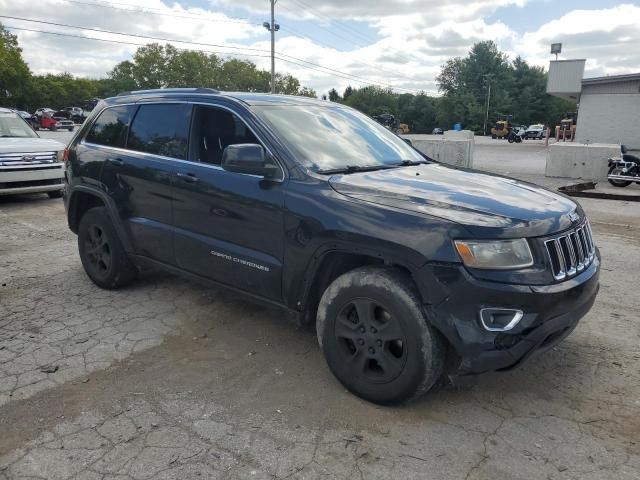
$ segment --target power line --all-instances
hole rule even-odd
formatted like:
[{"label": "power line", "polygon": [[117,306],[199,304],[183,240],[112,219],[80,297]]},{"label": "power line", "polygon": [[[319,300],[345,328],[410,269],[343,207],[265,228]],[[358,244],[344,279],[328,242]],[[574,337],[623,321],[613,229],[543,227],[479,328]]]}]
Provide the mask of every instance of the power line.
[{"label": "power line", "polygon": [[[142,13],[171,18],[182,18],[197,21],[203,21],[217,23],[224,23],[239,24],[251,26],[262,25],[258,23],[252,23],[247,19],[228,20],[226,19],[213,19],[195,15],[183,15],[171,13],[159,13],[160,9],[149,7],[134,8],[126,4],[115,2],[111,2],[112,4],[95,3],[77,0],[64,0],[68,3],[101,8],[106,8],[128,12]],[[354,60],[355,63],[389,73],[397,77],[398,73],[384,68],[379,65],[375,65],[359,60]],[[282,30],[287,30],[303,38],[305,38],[318,44],[329,48],[333,48],[292,28],[287,26]],[[393,87],[392,83],[374,82],[380,85]],[[117,5],[126,5],[126,8],[115,6]],[[296,2],[307,7],[303,2]],[[408,89],[411,91],[419,91],[414,89]],[[331,31],[318,26],[331,33]],[[345,39],[345,37],[340,36],[339,38]],[[296,60],[303,61],[301,58]]]},{"label": "power line", "polygon": [[305,3],[300,0],[291,0],[297,4],[306,11],[311,11],[311,14],[317,18],[322,18],[326,19],[329,23],[333,24],[338,27],[342,28],[344,32],[352,36],[356,35],[363,39],[369,43],[375,43],[375,41],[367,38],[359,32],[357,30],[353,29],[342,22],[333,19],[314,8]]},{"label": "power line", "polygon": [[[60,36],[86,40],[91,40],[109,43],[136,46],[145,46],[148,44],[127,41],[123,41],[111,39],[105,39],[80,35],[76,35],[68,33],[56,32],[34,29],[4,25],[5,28],[12,30],[25,31],[50,35]],[[247,54],[236,52],[225,52],[213,50],[209,50],[195,49],[198,51],[205,53],[215,53],[223,55],[234,55],[252,57],[269,58],[269,55]],[[175,47],[177,50],[184,51],[189,50],[183,48]]]},{"label": "power line", "polygon": [[[252,22],[247,19],[219,19],[211,18],[195,15],[188,15],[173,13],[162,13],[158,12],[159,9],[148,7],[142,7],[136,8],[131,6],[123,7],[119,7],[115,5],[128,5],[119,3],[107,4],[86,2],[77,0],[64,0],[65,2],[75,4],[123,11],[130,12],[142,13],[173,18],[180,18],[218,23],[227,23],[248,25],[255,26],[259,26],[260,24],[256,22]],[[166,12],[164,9],[162,12]]]},{"label": "power line", "polygon": [[[89,40],[117,44],[137,46],[145,46],[145,43],[140,43],[108,39],[104,39],[87,36],[77,35],[66,33],[56,32],[5,25],[5,28],[12,30],[26,31],[51,35],[67,37],[85,40]],[[214,50],[192,49],[205,53],[215,53],[227,55],[234,55],[250,57],[270,58],[270,55],[249,54],[234,52],[223,52]],[[328,72],[304,65],[300,63],[277,56],[276,57],[277,59],[287,63],[299,66],[306,69],[317,71],[321,73],[327,74]],[[368,80],[362,81],[338,74],[333,74],[334,76],[366,85],[370,85],[371,81]],[[175,47],[178,50],[184,51],[188,49]]]},{"label": "power line", "polygon": [[[72,28],[116,35],[126,36],[166,42],[170,42],[201,46],[230,49],[242,51],[249,51],[263,53],[270,53],[269,50],[260,49],[249,47],[242,47],[175,39],[137,34],[119,32],[111,30],[80,26],[40,20],[36,20],[19,17],[0,15],[0,18],[6,18],[15,20],[57,26],[59,27]],[[313,70],[320,71],[326,74],[330,72],[342,78],[349,79],[365,84],[373,84],[386,87],[389,86],[401,90],[412,92],[418,92],[420,90],[394,86],[390,84],[376,81],[363,77],[338,70],[328,67],[293,56],[281,53],[278,58],[282,60],[287,61],[284,57],[309,65],[316,68],[306,67],[295,62],[289,61],[289,63],[295,64]],[[319,68],[327,71],[318,70],[318,68]]]},{"label": "power line", "polygon": [[[294,2],[317,18],[323,18],[330,23],[342,28],[345,31],[350,32],[352,37],[355,35],[368,42],[367,46],[372,43],[375,43],[379,40],[368,37],[347,25],[342,22],[333,19],[328,16],[323,14],[317,10],[300,0],[291,0]],[[423,60],[416,56],[405,52],[394,52],[398,57],[410,61],[414,60],[422,64]],[[357,46],[363,47],[363,44],[356,43]],[[331,31],[322,27],[318,28],[322,28],[330,33]],[[286,9],[295,14],[291,9]]]},{"label": "power line", "polygon": [[[172,18],[182,18],[197,21],[204,21],[218,23],[224,23],[241,24],[254,26],[258,25],[263,26],[259,23],[252,23],[247,19],[230,20],[222,19],[212,19],[200,16],[192,15],[184,15],[164,13],[156,13],[151,10],[160,10],[149,7],[135,8],[125,8],[114,5],[127,5],[115,2],[111,5],[98,3],[94,3],[77,0],[64,0],[69,3],[102,8],[106,8],[128,12],[147,13],[154,15]],[[322,46],[333,48],[315,39],[305,35],[288,26],[280,28],[284,30],[290,31],[296,35],[314,42]],[[397,73],[379,66],[364,62],[360,60],[355,60],[356,63],[383,71],[394,75],[398,75]]]}]

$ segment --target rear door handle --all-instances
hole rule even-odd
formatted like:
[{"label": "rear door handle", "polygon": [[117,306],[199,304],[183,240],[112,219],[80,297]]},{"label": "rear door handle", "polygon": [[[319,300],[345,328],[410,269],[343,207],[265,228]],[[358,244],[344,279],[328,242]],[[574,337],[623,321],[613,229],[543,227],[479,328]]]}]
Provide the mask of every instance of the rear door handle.
[{"label": "rear door handle", "polygon": [[191,183],[195,183],[199,181],[198,176],[197,178],[194,174],[188,173],[182,173],[180,172],[176,175],[180,178],[186,181]]},{"label": "rear door handle", "polygon": [[116,158],[109,158],[108,161],[111,164],[115,166],[122,166],[124,165],[124,161],[122,159]]}]

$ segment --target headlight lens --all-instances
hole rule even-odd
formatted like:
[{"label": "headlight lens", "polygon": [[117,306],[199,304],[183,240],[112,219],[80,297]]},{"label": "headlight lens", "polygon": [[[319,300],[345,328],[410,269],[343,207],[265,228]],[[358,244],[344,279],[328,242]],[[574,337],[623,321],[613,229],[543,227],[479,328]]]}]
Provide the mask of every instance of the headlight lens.
[{"label": "headlight lens", "polygon": [[456,248],[464,264],[468,267],[482,269],[515,269],[527,267],[533,265],[533,259],[529,245],[526,239],[515,239],[517,240],[487,241],[455,240],[455,244]]}]

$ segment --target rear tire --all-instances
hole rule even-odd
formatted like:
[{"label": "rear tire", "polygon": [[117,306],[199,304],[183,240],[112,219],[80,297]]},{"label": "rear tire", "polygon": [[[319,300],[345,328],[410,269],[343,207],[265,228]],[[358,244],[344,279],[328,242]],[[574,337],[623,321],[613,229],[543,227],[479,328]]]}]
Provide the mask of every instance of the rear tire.
[{"label": "rear tire", "polygon": [[348,390],[366,400],[383,405],[394,404],[418,398],[431,389],[442,376],[446,351],[445,342],[438,332],[430,326],[423,313],[419,296],[408,275],[396,269],[380,267],[362,267],[346,273],[334,280],[324,293],[319,303],[316,325],[318,340],[330,369],[337,378]]},{"label": "rear tire", "polygon": [[[620,188],[629,186],[632,182],[630,181],[608,179],[608,182],[612,185],[616,187],[620,187]],[[621,168],[616,166],[611,166],[608,172],[608,175],[618,175],[622,174]]]},{"label": "rear tire", "polygon": [[78,229],[78,245],[81,261],[88,276],[98,286],[105,289],[116,289],[131,283],[137,276],[138,272],[125,251],[118,237],[114,226],[107,209],[103,207],[96,207],[87,211],[81,218]]}]

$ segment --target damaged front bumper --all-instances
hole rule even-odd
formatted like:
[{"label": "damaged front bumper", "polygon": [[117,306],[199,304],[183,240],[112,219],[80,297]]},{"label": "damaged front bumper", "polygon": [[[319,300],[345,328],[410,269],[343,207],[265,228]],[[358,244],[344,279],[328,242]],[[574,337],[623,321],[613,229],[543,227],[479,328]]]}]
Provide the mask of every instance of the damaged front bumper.
[{"label": "damaged front bumper", "polygon": [[[599,287],[600,256],[598,252],[592,264],[580,274],[566,281],[544,286],[515,285],[479,280],[473,277],[462,266],[438,266],[435,278],[439,279],[437,287],[442,300],[425,306],[427,318],[449,341],[455,354],[448,365],[449,378],[455,383],[462,383],[478,374],[515,368],[531,357],[552,348],[569,335],[576,327],[579,321],[593,306]],[[480,312],[484,309],[497,309],[520,311],[521,316],[516,325],[506,331],[491,331],[483,324]]]}]

